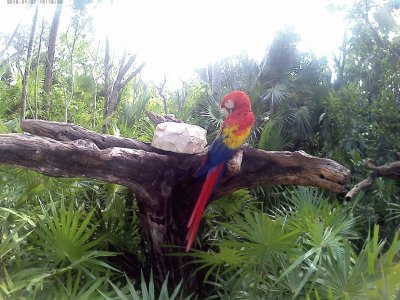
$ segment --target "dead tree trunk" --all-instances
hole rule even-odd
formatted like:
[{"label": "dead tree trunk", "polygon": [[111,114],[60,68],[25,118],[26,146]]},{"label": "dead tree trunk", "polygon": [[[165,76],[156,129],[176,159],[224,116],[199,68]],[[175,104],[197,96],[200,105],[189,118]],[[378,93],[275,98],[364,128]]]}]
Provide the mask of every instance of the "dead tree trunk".
[{"label": "dead tree trunk", "polygon": [[162,98],[163,102],[163,112],[166,116],[168,114],[167,99],[166,95],[164,94],[164,90],[166,82],[166,76],[164,73],[164,77],[163,81],[160,86],[156,86],[157,91],[159,96]]},{"label": "dead tree trunk", "polygon": [[335,90],[339,90],[344,84],[345,66],[346,66],[348,50],[348,42],[347,31],[345,31],[343,38],[342,45],[340,49],[339,57],[334,56],[334,61],[336,65],[337,71],[337,77],[333,85],[335,89]]},{"label": "dead tree trunk", "polygon": [[42,21],[41,30],[39,36],[38,46],[36,60],[36,64],[34,88],[34,100],[35,104],[34,115],[34,119],[38,119],[38,109],[39,111],[38,102],[38,89],[39,77],[40,59],[42,40],[45,26],[44,19],[43,17]]},{"label": "dead tree trunk", "polygon": [[26,62],[25,64],[25,68],[23,78],[23,84],[21,100],[21,105],[20,118],[21,120],[25,119],[26,111],[26,107],[28,99],[28,86],[31,64],[33,45],[35,37],[37,18],[38,14],[39,6],[36,6],[36,8],[32,23],[32,25],[30,37],[28,45]]},{"label": "dead tree trunk", "polygon": [[117,75],[114,81],[111,86],[109,81],[110,77],[109,71],[110,73],[109,56],[109,44],[107,39],[106,47],[105,62],[105,99],[104,114],[104,118],[106,122],[103,128],[103,132],[107,132],[107,128],[109,121],[109,119],[116,110],[120,99],[120,94],[123,89],[141,70],[144,66],[144,62],[140,65],[127,76],[125,75],[128,73],[136,59],[136,55],[131,55],[126,62],[127,56],[125,51],[121,60]]},{"label": "dead tree trunk", "polygon": [[[16,35],[21,24],[23,19],[21,19],[17,25],[13,33],[12,33],[5,46],[0,53],[0,58],[1,60],[3,56],[6,52],[10,46]],[[2,64],[0,64],[0,67],[2,67]]]},{"label": "dead tree trunk", "polygon": [[[204,154],[190,155],[162,151],[133,139],[120,138],[93,132],[72,124],[32,120],[24,120],[21,128],[34,135],[22,134],[8,134],[0,135],[0,163],[31,169],[50,176],[61,177],[82,177],[98,179],[123,185],[134,190],[139,208],[140,218],[147,247],[147,255],[156,276],[161,279],[169,272],[170,278],[177,283],[183,278],[188,282],[193,265],[186,263],[190,257],[165,256],[166,254],[183,251],[186,232],[186,225],[204,180],[191,176],[201,163]],[[320,187],[336,192],[342,192],[350,174],[349,170],[331,160],[314,157],[302,152],[268,152],[248,147],[242,149],[243,157],[241,168],[235,172],[225,174],[218,190],[216,198],[242,188],[250,188],[262,185],[306,185]]]},{"label": "dead tree trunk", "polygon": [[101,77],[96,72],[96,70],[98,66],[98,59],[99,55],[100,43],[98,43],[98,44],[95,56],[93,58],[93,65],[91,71],[91,76],[93,84],[93,89],[92,108],[92,126],[95,127],[96,123],[97,102],[98,86],[98,81]]},{"label": "dead tree trunk", "polygon": [[44,98],[43,105],[45,112],[45,118],[48,119],[50,115],[50,103],[51,85],[53,77],[53,68],[55,56],[55,51],[57,35],[60,19],[62,8],[62,3],[61,5],[57,5],[57,7],[52,21],[49,39],[47,55],[46,68],[45,72],[44,89],[45,93],[44,94]]},{"label": "dead tree trunk", "polygon": [[214,62],[212,65],[212,71],[211,86],[212,96],[214,99],[214,100],[218,102],[221,98],[222,76],[221,63],[219,62]]}]

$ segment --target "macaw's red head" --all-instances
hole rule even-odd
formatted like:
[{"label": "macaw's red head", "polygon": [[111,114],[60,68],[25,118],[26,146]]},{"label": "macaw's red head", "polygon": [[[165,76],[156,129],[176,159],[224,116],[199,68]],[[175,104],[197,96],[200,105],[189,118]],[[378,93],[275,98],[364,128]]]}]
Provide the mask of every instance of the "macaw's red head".
[{"label": "macaw's red head", "polygon": [[250,100],[247,94],[241,91],[236,90],[229,93],[224,96],[221,102],[221,107],[224,113],[227,115],[238,110],[242,110],[251,111],[251,105]]}]

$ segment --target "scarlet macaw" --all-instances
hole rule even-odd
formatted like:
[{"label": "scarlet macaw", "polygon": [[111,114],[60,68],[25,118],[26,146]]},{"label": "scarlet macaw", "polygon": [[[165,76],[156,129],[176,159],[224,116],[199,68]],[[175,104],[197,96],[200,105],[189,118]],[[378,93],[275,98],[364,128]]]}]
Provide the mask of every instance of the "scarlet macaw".
[{"label": "scarlet macaw", "polygon": [[250,133],[255,121],[251,106],[250,100],[246,93],[239,91],[234,91],[224,96],[221,102],[221,107],[223,111],[227,116],[221,127],[220,132],[208,150],[207,155],[201,166],[194,175],[196,178],[207,174],[207,176],[187,226],[188,230],[186,238],[186,252],[190,250],[198,229],[202,214],[209,199],[213,191],[215,191],[219,181],[226,167],[228,161],[241,145],[245,143]]}]

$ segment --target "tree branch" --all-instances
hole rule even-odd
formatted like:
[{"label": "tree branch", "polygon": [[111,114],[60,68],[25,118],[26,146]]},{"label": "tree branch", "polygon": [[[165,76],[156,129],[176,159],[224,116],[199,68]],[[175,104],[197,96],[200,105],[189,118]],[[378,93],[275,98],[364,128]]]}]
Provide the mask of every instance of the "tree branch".
[{"label": "tree branch", "polygon": [[381,177],[385,177],[400,181],[400,161],[398,161],[379,166],[375,166],[372,161],[373,160],[368,160],[365,164],[365,168],[372,171],[368,177],[357,184],[346,194],[345,199],[349,201],[356,195],[362,191],[367,189],[375,183],[376,178]]},{"label": "tree branch", "polygon": [[121,84],[122,87],[124,87],[139,73],[145,65],[145,63],[141,63],[138,68],[135,69]]},{"label": "tree branch", "polygon": [[[158,150],[137,140],[115,137],[90,131],[78,126],[66,123],[32,120],[24,120],[21,127],[26,131],[46,138],[24,135],[0,135],[0,162],[16,166],[26,167],[51,176],[57,176],[88,177],[122,184],[132,188],[137,188],[138,181],[148,187],[153,183],[154,177],[161,176],[167,167],[174,171],[174,185],[186,184],[193,181],[202,183],[202,179],[193,179],[192,174],[199,165],[204,154],[192,155],[174,153]],[[288,152],[272,151],[268,152],[247,147],[243,151],[243,161],[240,172],[232,175],[226,174],[221,184],[218,194],[223,195],[240,188],[250,188],[260,185],[309,185],[323,188],[338,192],[343,191],[350,172],[345,168],[332,160],[314,157],[303,152]]]},{"label": "tree branch", "polygon": [[386,164],[379,166],[375,166],[372,161],[373,160],[368,160],[365,165],[365,168],[369,170],[376,172],[377,176],[379,176],[400,175],[400,161],[398,161]]},{"label": "tree branch", "polygon": [[4,54],[5,54],[15,37],[21,24],[23,19],[21,17],[21,19],[17,25],[15,29],[8,40],[4,47],[0,53],[0,58],[1,60]]},{"label": "tree branch", "polygon": [[378,31],[372,24],[369,18],[369,9],[366,3],[365,12],[361,11],[361,9],[359,9],[360,12],[363,17],[365,22],[370,29],[373,35],[374,40],[380,45],[388,50],[399,60],[400,60],[400,54],[394,48],[389,40],[383,40],[381,36],[379,35]]},{"label": "tree branch", "polygon": [[87,139],[95,143],[98,148],[103,149],[114,147],[118,147],[149,151],[154,151],[154,148],[137,140],[117,137],[105,134],[101,134],[69,123],[35,120],[25,120],[20,123],[23,130],[32,134],[47,137],[59,141],[73,141],[81,139]]},{"label": "tree branch", "polygon": [[[134,190],[139,210],[139,215],[144,238],[146,242],[146,253],[157,278],[162,279],[168,272],[176,283],[193,273],[193,265],[188,264],[190,258],[165,255],[178,251],[176,247],[167,246],[183,246],[186,234],[186,226],[205,178],[194,178],[193,174],[200,164],[205,154],[192,155],[175,153],[159,150],[135,140],[115,137],[96,133],[72,124],[29,120],[22,122],[22,128],[38,136],[27,134],[8,134],[0,135],[0,163],[26,168],[54,177],[81,177],[97,179],[123,185]],[[237,156],[237,161],[231,165],[223,177],[215,197],[223,196],[241,188],[250,188],[260,185],[309,185],[323,188],[338,192],[343,191],[350,174],[348,170],[332,160],[314,157],[302,152],[270,152],[244,147]]]},{"label": "tree branch", "polygon": [[252,188],[261,185],[298,185],[313,186],[322,188],[337,192],[343,191],[350,175],[350,171],[332,160],[314,157],[302,151],[291,152],[285,151],[265,151],[256,149],[249,147],[243,148],[243,158],[241,171],[237,175],[227,178],[221,187],[221,193],[226,194],[230,193],[239,188]]},{"label": "tree branch", "polygon": [[[48,138],[35,136],[24,134],[5,134],[0,136],[0,162],[6,164],[14,166],[27,168],[49,176],[58,177],[79,177],[96,179],[119,184],[129,187],[139,193],[147,193],[143,188],[147,182],[151,181],[155,173],[148,170],[150,164],[155,164],[163,165],[167,157],[156,153],[148,154],[142,150],[138,150],[116,147],[104,149],[99,149],[96,144],[89,140],[79,140],[67,142],[61,142]],[[140,173],[140,177],[135,175]]]}]

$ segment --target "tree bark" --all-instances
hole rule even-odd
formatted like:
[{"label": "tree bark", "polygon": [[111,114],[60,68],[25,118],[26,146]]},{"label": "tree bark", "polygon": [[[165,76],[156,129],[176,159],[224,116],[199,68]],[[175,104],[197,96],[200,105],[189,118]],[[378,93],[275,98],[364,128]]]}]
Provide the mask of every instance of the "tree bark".
[{"label": "tree bark", "polygon": [[36,8],[32,22],[32,25],[31,32],[28,44],[27,54],[24,73],[23,78],[23,84],[21,100],[21,104],[20,119],[23,120],[25,119],[26,111],[26,106],[28,98],[28,87],[29,77],[31,65],[32,53],[33,45],[35,37],[37,19],[39,6],[37,4]]},{"label": "tree bark", "polygon": [[[195,155],[181,154],[163,151],[133,139],[119,138],[90,131],[75,125],[64,123],[30,120],[26,120],[21,123],[24,130],[35,135],[21,134],[8,134],[0,135],[0,163],[31,169],[46,175],[58,177],[82,177],[98,179],[123,185],[134,190],[139,209],[141,224],[146,242],[148,259],[157,278],[162,279],[168,272],[173,282],[179,282],[183,277],[187,283],[194,266],[186,263],[190,257],[165,256],[171,253],[184,251],[184,244],[186,232],[186,225],[205,178],[193,178],[193,174],[201,163],[204,153]],[[332,160],[314,157],[303,152],[268,152],[244,146],[242,163],[238,170],[227,172],[224,176],[214,199],[242,188],[251,188],[261,185],[309,185],[323,188],[336,192],[342,192],[351,172]]]}]

